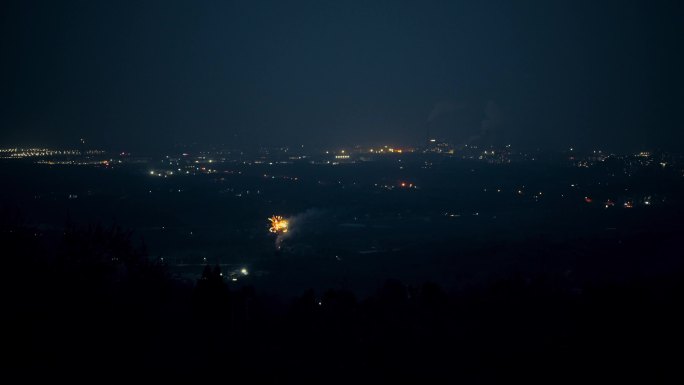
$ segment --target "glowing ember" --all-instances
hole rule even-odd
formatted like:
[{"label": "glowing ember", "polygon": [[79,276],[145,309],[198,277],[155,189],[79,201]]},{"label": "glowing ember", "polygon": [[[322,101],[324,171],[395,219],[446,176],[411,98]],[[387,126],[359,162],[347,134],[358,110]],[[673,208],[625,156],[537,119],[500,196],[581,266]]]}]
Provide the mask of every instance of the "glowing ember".
[{"label": "glowing ember", "polygon": [[288,230],[289,222],[281,216],[275,216],[275,215],[268,219],[270,221],[271,225],[269,229],[270,232],[273,233],[279,234],[288,232]]}]

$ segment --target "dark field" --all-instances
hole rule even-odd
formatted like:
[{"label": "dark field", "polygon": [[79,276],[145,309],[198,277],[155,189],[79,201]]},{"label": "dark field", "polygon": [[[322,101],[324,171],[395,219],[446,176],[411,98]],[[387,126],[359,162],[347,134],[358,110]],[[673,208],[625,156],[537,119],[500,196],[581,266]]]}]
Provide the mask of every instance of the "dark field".
[{"label": "dark field", "polygon": [[[152,259],[160,259],[180,278],[195,280],[205,264],[220,264],[228,272],[247,268],[250,274],[231,284],[248,283],[286,295],[298,294],[308,288],[344,288],[366,293],[388,278],[398,278],[408,283],[437,282],[452,289],[514,273],[568,274],[581,279],[601,278],[622,279],[631,275],[663,272],[682,264],[668,247],[683,232],[684,180],[671,168],[644,169],[627,176],[608,167],[585,169],[549,162],[499,164],[406,155],[399,159],[332,166],[303,163],[285,164],[217,164],[217,173],[206,175],[176,175],[165,178],[148,175],[154,164],[129,164],[114,169],[10,163],[2,163],[2,202],[8,213],[17,213],[22,222],[38,229],[40,237],[57,240],[66,224],[116,226],[133,231],[134,242],[144,241]],[[275,213],[292,219],[292,230],[277,248],[275,235],[268,232],[267,218]],[[634,208],[624,208],[626,201],[634,202]],[[644,244],[648,252],[632,246]],[[609,199],[615,206],[605,207]]]},{"label": "dark field", "polygon": [[[2,163],[2,235],[4,275],[2,290],[8,314],[9,375],[32,383],[60,377],[75,382],[118,382],[133,378],[159,382],[236,381],[242,383],[497,383],[501,382],[554,383],[603,382],[640,383],[682,379],[680,354],[670,352],[681,346],[684,257],[681,252],[684,219],[681,171],[659,166],[621,173],[607,167],[579,168],[552,161],[499,164],[411,156],[374,162],[332,165],[310,164],[217,164],[214,174],[150,176],[160,164],[134,163],[111,168]],[[291,219],[288,236],[269,234],[267,218],[275,213]]]}]

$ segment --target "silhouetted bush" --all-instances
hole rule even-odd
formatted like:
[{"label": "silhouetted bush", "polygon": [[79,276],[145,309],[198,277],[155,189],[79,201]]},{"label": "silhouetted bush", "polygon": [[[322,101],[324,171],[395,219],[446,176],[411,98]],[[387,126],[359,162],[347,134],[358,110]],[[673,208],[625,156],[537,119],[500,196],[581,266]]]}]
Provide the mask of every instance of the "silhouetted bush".
[{"label": "silhouetted bush", "polygon": [[684,281],[680,272],[613,282],[591,281],[581,284],[565,275],[510,275],[491,284],[472,286],[450,293],[433,282],[411,288],[396,280],[386,281],[374,295],[360,300],[350,291],[330,289],[319,295],[310,289],[284,307],[278,307],[250,287],[230,291],[218,266],[207,265],[194,287],[174,280],[162,265],[148,258],[144,243],[134,244],[131,233],[116,227],[68,227],[58,241],[47,241],[39,231],[23,226],[19,221],[3,220],[0,235],[5,265],[2,283],[3,307],[8,317],[9,338],[5,346],[11,354],[12,375],[23,375],[28,382],[49,378],[99,382],[105,377],[111,380],[148,376],[154,381],[192,382],[216,378],[234,382],[267,383],[433,382],[490,383],[524,380],[529,383],[626,382],[652,383],[681,381]]}]

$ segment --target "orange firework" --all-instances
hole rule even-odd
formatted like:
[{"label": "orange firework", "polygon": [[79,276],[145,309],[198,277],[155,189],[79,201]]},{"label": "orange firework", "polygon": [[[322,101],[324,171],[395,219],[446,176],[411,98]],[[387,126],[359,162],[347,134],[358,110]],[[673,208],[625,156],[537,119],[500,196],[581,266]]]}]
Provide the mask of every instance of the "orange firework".
[{"label": "orange firework", "polygon": [[289,221],[280,216],[275,215],[267,219],[270,221],[271,225],[269,229],[271,233],[279,234],[288,232]]}]

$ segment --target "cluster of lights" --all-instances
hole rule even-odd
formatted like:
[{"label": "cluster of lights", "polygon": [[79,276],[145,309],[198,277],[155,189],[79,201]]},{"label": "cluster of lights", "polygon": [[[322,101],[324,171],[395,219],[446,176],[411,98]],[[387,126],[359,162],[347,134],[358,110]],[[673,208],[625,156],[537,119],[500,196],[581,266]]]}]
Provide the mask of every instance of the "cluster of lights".
[{"label": "cluster of lights", "polygon": [[410,189],[418,189],[418,186],[412,183],[408,182],[399,182],[395,185],[377,184],[374,184],[375,187],[378,187],[389,190],[394,190],[395,188]]},{"label": "cluster of lights", "polygon": [[263,177],[267,179],[278,179],[294,181],[298,181],[299,179],[298,177],[282,176],[278,176],[266,174],[263,174]]},{"label": "cluster of lights", "polygon": [[380,154],[387,153],[395,153],[412,152],[411,150],[407,149],[396,148],[387,146],[383,146],[383,147],[376,149],[370,148],[369,151],[371,153],[376,153]]},{"label": "cluster of lights", "polygon": [[245,277],[249,275],[249,272],[247,268],[243,267],[243,268],[231,272],[230,275],[231,281],[236,282],[238,281],[238,277],[243,276],[241,277]]},{"label": "cluster of lights", "polygon": [[[38,164],[55,165],[100,165],[109,166],[112,161],[108,160],[104,160],[82,161],[68,161],[40,160],[35,162]],[[116,163],[121,163],[121,161],[117,161]]]},{"label": "cluster of lights", "polygon": [[[623,202],[622,207],[628,209],[634,208],[635,204],[634,200],[628,199]],[[605,209],[611,208],[616,206],[616,202],[612,199],[608,199],[602,204]],[[652,196],[647,196],[640,201],[646,206],[652,206]],[[593,203],[593,199],[589,196],[585,196],[584,199],[585,203]]]},{"label": "cluster of lights", "polygon": [[[34,148],[26,149],[14,148],[9,149],[0,149],[0,155],[4,158],[8,159],[15,158],[42,157],[51,156],[77,155],[81,155],[81,152],[77,150],[53,150],[45,148]],[[87,152],[90,154],[100,154],[105,152]]]}]

